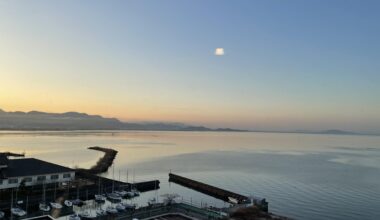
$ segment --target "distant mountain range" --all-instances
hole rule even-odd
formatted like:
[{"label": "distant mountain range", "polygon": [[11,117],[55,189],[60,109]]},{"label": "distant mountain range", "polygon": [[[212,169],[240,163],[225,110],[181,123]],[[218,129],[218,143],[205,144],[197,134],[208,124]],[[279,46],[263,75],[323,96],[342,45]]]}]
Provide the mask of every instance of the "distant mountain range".
[{"label": "distant mountain range", "polygon": [[362,135],[364,134],[354,132],[341,130],[335,129],[330,129],[328,130],[315,131],[305,130],[300,130],[288,132],[289,133],[297,133],[314,134],[323,134],[340,135]]},{"label": "distant mountain range", "polygon": [[316,132],[314,133],[325,134],[329,134],[344,135],[359,135],[360,133],[353,132],[340,130],[336,129],[329,129],[331,130],[327,130]]},{"label": "distant mountain range", "polygon": [[[202,126],[196,126],[179,123],[151,122],[123,122],[115,118],[108,118],[97,115],[89,115],[85,113],[72,112],[60,113],[49,113],[37,111],[23,112],[19,111],[11,112],[7,112],[0,109],[0,130],[49,130],[53,131],[78,130],[132,130],[167,131],[220,131],[243,132],[250,131],[246,130],[227,128],[220,128],[214,129]],[[294,133],[317,134],[346,135],[365,135],[365,134],[335,129],[329,129],[331,130],[315,131],[304,130],[288,131],[264,130],[250,130],[254,132]]]},{"label": "distant mountain range", "polygon": [[49,113],[36,111],[24,112],[19,111],[11,112],[7,112],[0,109],[0,130],[141,130],[164,131],[246,131],[242,130],[227,128],[223,128],[213,129],[202,126],[195,126],[178,123],[167,123],[155,122],[137,123],[123,122],[115,118],[107,118],[97,115],[89,115],[85,113],[72,112],[60,113]]},{"label": "distant mountain range", "polygon": [[252,132],[264,132],[281,133],[292,133],[311,134],[321,134],[340,135],[378,135],[376,134],[357,133],[355,132],[347,131],[335,129],[330,129],[328,130],[322,130],[318,131],[308,130],[292,130],[286,131],[280,130],[282,131],[274,130],[252,130]]}]

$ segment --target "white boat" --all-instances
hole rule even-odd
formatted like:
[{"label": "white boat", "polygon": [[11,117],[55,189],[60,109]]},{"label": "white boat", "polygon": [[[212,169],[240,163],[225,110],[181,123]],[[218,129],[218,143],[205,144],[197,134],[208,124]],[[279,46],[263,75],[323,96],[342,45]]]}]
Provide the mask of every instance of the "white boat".
[{"label": "white boat", "polygon": [[3,211],[0,211],[0,219],[4,218],[5,214]]},{"label": "white boat", "polygon": [[72,201],[69,200],[65,200],[64,203],[64,205],[68,207],[72,207],[73,205]]},{"label": "white boat", "polygon": [[153,205],[157,204],[157,202],[156,198],[152,198],[148,200],[148,204],[149,206],[153,206]]},{"label": "white boat", "polygon": [[91,214],[87,211],[85,211],[79,214],[79,216],[83,219],[90,219],[95,218],[95,216],[91,216]]},{"label": "white boat", "polygon": [[180,196],[177,194],[164,194],[160,196],[164,197],[163,202],[164,205],[171,205],[176,203],[176,200],[174,200]]},{"label": "white boat", "polygon": [[69,220],[81,220],[80,216],[78,214],[74,214],[69,216]]},{"label": "white boat", "polygon": [[118,194],[114,193],[109,193],[108,195],[107,193],[107,198],[112,201],[116,201],[120,202],[122,199]]},{"label": "white boat", "polygon": [[123,204],[119,203],[118,203],[115,208],[119,211],[124,211],[126,208]]},{"label": "white boat", "polygon": [[130,191],[132,192],[134,196],[139,196],[140,194],[140,192],[136,189],[134,188]]},{"label": "white boat", "polygon": [[43,202],[42,201],[39,205],[39,209],[44,212],[49,212],[51,209],[49,205]]},{"label": "white boat", "polygon": [[238,204],[239,203],[237,199],[232,197],[228,197],[228,201],[233,204]]},{"label": "white boat", "polygon": [[122,204],[125,208],[126,209],[132,210],[136,208],[136,205],[134,204],[122,203]]},{"label": "white boat", "polygon": [[46,194],[45,189],[45,185],[43,185],[43,193],[42,202],[39,203],[39,209],[44,212],[49,212],[51,210],[50,206],[46,203],[45,196]]},{"label": "white boat", "polygon": [[107,212],[106,211],[102,209],[98,209],[97,211],[96,209],[96,213],[98,217],[105,216],[107,215]]},{"label": "white boat", "polygon": [[63,206],[61,204],[53,202],[50,203],[50,204],[53,208],[57,209],[61,209]]},{"label": "white boat", "polygon": [[102,195],[96,194],[95,197],[95,201],[98,202],[105,202],[106,198],[104,195]]},{"label": "white boat", "polygon": [[115,191],[113,192],[117,194],[121,197],[126,197],[128,193],[127,191],[121,190],[119,191]]},{"label": "white boat", "polygon": [[126,195],[126,197],[129,197],[130,198],[135,196],[135,193],[131,191],[128,191]]},{"label": "white boat", "polygon": [[118,213],[117,209],[111,206],[109,206],[108,208],[107,206],[106,212],[110,214],[117,214]]},{"label": "white boat", "polygon": [[21,217],[26,215],[27,214],[26,211],[25,211],[22,209],[18,207],[13,207],[15,208],[11,208],[11,213],[14,215]]},{"label": "white boat", "polygon": [[121,202],[122,199],[119,194],[115,193],[114,186],[115,188],[114,183],[114,165],[112,166],[113,170],[112,186],[112,193],[108,193],[107,196],[108,199],[112,202]]}]

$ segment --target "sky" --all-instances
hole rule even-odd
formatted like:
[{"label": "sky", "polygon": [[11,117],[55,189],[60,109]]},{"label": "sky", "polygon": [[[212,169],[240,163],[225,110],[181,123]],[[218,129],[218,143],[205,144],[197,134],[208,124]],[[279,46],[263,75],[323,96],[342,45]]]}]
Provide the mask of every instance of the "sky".
[{"label": "sky", "polygon": [[[51,112],[77,111],[117,118],[124,121],[155,121],[178,122],[215,127],[228,127],[261,130],[312,130],[335,129],[374,133],[380,133],[380,5],[379,1],[322,0],[244,1],[202,0],[112,1],[76,0],[60,1],[0,0],[0,108],[7,111],[26,111],[35,110]],[[215,54],[218,47],[223,53]]]}]

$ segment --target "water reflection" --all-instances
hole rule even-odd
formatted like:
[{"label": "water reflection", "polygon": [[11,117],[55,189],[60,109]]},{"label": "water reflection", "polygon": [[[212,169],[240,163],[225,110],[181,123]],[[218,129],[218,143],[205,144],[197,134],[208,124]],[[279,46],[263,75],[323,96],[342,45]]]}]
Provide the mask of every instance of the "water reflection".
[{"label": "water reflection", "polygon": [[[68,166],[78,165],[85,168],[93,165],[102,154],[98,152],[87,150],[89,146],[102,146],[115,148],[119,152],[115,162],[116,174],[120,170],[121,180],[126,180],[128,175],[129,182],[152,179],[158,179],[162,182],[159,194],[169,192],[178,192],[194,202],[206,202],[217,205],[223,205],[223,203],[191,190],[167,182],[169,170],[185,176],[247,195],[251,194],[267,198],[272,211],[302,219],[373,219],[373,216],[380,216],[378,208],[380,204],[380,137],[375,136],[325,135],[221,132],[95,132],[14,132],[10,134],[0,131],[0,151],[26,152],[30,156]],[[145,204],[156,192],[148,192],[135,199],[137,203]],[[111,177],[111,172],[103,175]]]}]

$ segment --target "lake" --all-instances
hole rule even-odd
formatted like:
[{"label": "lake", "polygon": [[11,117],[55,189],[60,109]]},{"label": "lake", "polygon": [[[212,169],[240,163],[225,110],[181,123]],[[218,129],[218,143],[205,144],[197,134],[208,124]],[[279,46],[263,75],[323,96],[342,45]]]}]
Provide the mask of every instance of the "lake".
[{"label": "lake", "polygon": [[182,199],[198,204],[203,203],[215,206],[222,206],[226,203],[168,182],[168,175],[170,171],[177,174],[246,195],[252,195],[266,198],[271,212],[299,219],[336,219],[380,219],[380,136],[374,136],[295,134],[242,132],[160,132],[116,131],[30,132],[15,132],[1,131],[0,136],[0,151],[25,152],[28,157],[33,157],[71,167],[91,167],[103,154],[86,148],[92,146],[102,146],[114,148],[119,151],[115,163],[114,170],[102,175],[132,182],[146,180],[157,179],[161,181],[161,189],[156,192],[143,193],[135,202],[145,204],[150,197],[169,192],[181,194]]}]

